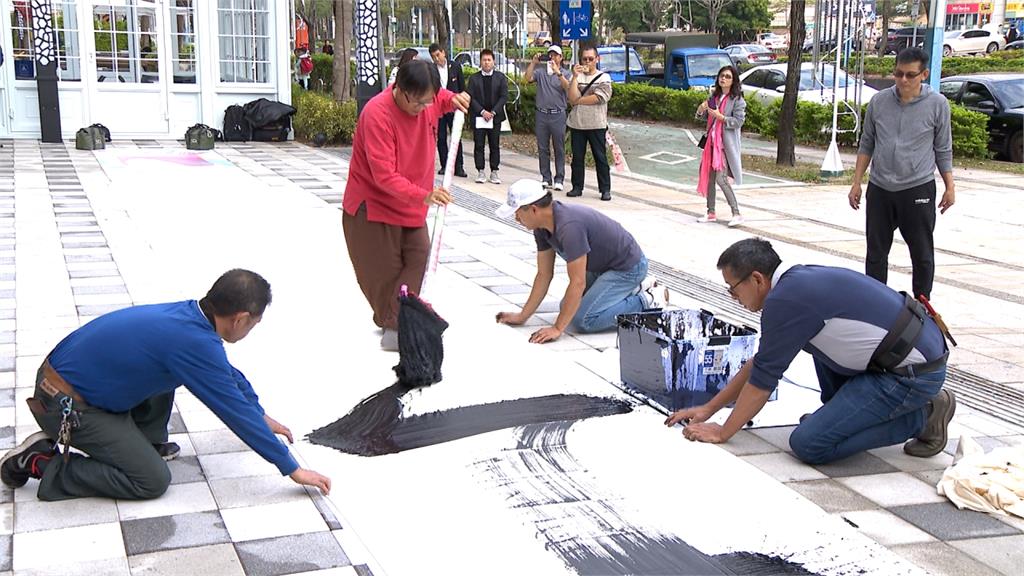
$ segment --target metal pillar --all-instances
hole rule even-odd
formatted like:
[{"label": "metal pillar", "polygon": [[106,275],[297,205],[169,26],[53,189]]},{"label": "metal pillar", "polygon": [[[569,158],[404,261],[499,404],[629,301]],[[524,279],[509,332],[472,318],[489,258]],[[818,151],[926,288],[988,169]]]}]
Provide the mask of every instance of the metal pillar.
[{"label": "metal pillar", "polygon": [[841,50],[845,25],[845,1],[839,0],[838,22],[835,28],[835,36],[836,54],[833,75],[833,86],[832,91],[833,107],[831,137],[831,141],[822,164],[821,171],[822,176],[829,177],[834,177],[842,175],[843,167],[837,140],[839,99],[838,94],[840,75]]},{"label": "metal pillar", "polygon": [[41,140],[47,143],[61,143],[62,139],[58,86],[56,38],[54,31],[51,5],[49,0],[32,0],[31,5],[32,22],[35,56],[35,68],[40,122]]},{"label": "metal pillar", "polygon": [[939,92],[939,83],[941,79],[942,59],[942,51],[944,39],[944,29],[947,0],[932,0],[929,7],[928,22],[924,49],[929,55],[929,84],[935,92]]},{"label": "metal pillar", "polygon": [[381,45],[379,0],[357,0],[356,11],[356,37],[357,83],[356,89],[357,107],[359,112],[371,98],[381,92],[383,80],[383,62]]}]

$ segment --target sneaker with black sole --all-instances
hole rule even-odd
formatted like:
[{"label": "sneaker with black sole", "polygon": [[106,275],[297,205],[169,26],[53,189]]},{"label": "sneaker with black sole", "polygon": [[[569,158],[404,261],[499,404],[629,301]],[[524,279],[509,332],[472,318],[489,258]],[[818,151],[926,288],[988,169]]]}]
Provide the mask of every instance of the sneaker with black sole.
[{"label": "sneaker with black sole", "polygon": [[579,197],[583,194],[582,190],[577,190],[573,189],[566,193],[566,196],[571,197]]},{"label": "sneaker with black sole", "polygon": [[648,288],[642,291],[641,295],[644,300],[645,309],[663,309],[668,307],[670,295],[667,287],[662,285],[655,279],[652,285]]},{"label": "sneaker with black sole", "polygon": [[956,408],[956,401],[955,396],[950,390],[942,389],[930,402],[930,411],[923,430],[916,438],[905,443],[902,451],[911,456],[925,458],[935,456],[944,450],[948,440],[948,426],[954,415]]},{"label": "sneaker with black sole", "polygon": [[554,190],[557,191],[563,191],[564,187],[563,183],[561,182],[555,182],[553,186]]},{"label": "sneaker with black sole", "polygon": [[45,432],[40,431],[31,435],[16,447],[10,450],[0,461],[0,480],[5,485],[11,488],[19,488],[25,485],[30,478],[41,478],[42,472],[40,468],[40,464],[47,462],[57,453],[55,444]]},{"label": "sneaker with black sole", "polygon": [[180,453],[180,447],[177,443],[171,442],[167,442],[163,443],[153,444],[153,446],[164,461],[170,461],[176,458]]}]

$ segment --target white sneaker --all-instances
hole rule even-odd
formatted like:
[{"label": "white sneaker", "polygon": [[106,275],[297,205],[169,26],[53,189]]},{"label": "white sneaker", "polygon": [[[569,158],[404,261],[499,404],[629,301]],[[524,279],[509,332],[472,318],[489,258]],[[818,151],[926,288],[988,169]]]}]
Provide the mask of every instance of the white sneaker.
[{"label": "white sneaker", "polygon": [[477,183],[485,183],[486,181],[486,176],[484,171],[478,171],[478,175],[475,181]]},{"label": "white sneaker", "polygon": [[697,219],[697,223],[705,223],[716,222],[717,220],[715,213],[711,212],[713,213],[708,213],[704,216]]},{"label": "white sneaker", "polygon": [[387,351],[393,351],[397,352],[399,350],[398,337],[397,331],[388,329],[384,329],[380,344],[381,349]]},{"label": "white sneaker", "polygon": [[556,182],[553,187],[554,187],[554,190],[559,191],[563,191],[564,187],[562,182]]},{"label": "white sneaker", "polygon": [[546,189],[550,189],[554,186],[553,185],[550,181],[541,180],[542,186]]},{"label": "white sneaker", "polygon": [[643,293],[653,288],[657,283],[656,278],[652,275],[648,275],[639,285],[634,294]]},{"label": "white sneaker", "polygon": [[744,222],[744,217],[740,214],[735,214],[728,223],[728,227],[736,227],[742,225]]},{"label": "white sneaker", "polygon": [[498,171],[495,170],[490,172],[489,182],[493,184],[501,184],[501,181],[498,175]]},{"label": "white sneaker", "polygon": [[658,284],[657,280],[654,280],[652,286],[642,292],[645,302],[645,307],[649,309],[663,309],[668,307],[670,294],[667,287]]}]

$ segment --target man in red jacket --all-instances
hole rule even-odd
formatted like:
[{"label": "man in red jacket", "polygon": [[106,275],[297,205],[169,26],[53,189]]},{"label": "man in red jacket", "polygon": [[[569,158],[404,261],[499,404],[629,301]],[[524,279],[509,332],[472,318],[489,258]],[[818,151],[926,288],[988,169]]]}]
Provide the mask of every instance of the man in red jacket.
[{"label": "man in red jacket", "polygon": [[452,198],[446,189],[434,186],[434,158],[439,118],[457,109],[467,112],[470,100],[468,93],[455,94],[441,87],[433,64],[420,60],[412,60],[401,66],[394,84],[370,100],[361,112],[354,137],[352,157],[343,205],[343,227],[349,254],[360,288],[372,308],[374,323],[383,329],[381,348],[397,351],[398,288],[404,284],[414,293],[420,290],[429,253],[429,239],[425,221],[428,208],[431,204],[446,205]]}]

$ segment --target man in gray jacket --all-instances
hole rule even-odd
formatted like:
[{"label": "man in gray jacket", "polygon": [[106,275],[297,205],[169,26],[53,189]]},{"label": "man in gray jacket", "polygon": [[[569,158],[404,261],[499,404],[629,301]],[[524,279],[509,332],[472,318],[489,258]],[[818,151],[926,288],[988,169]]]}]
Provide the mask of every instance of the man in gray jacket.
[{"label": "man in gray jacket", "polygon": [[887,261],[895,229],[899,229],[909,249],[912,263],[912,295],[930,297],[934,274],[934,252],[933,233],[936,220],[936,188],[934,174],[936,166],[944,182],[945,191],[938,205],[939,212],[943,213],[955,203],[955,189],[952,172],[952,143],[949,101],[926,84],[928,76],[928,55],[920,48],[910,47],[897,56],[894,87],[880,92],[872,99],[867,108],[849,200],[851,207],[856,210],[860,207],[862,178],[870,163],[871,169],[867,191],[866,224],[867,249],[865,266],[866,274],[884,283],[887,279]]}]

